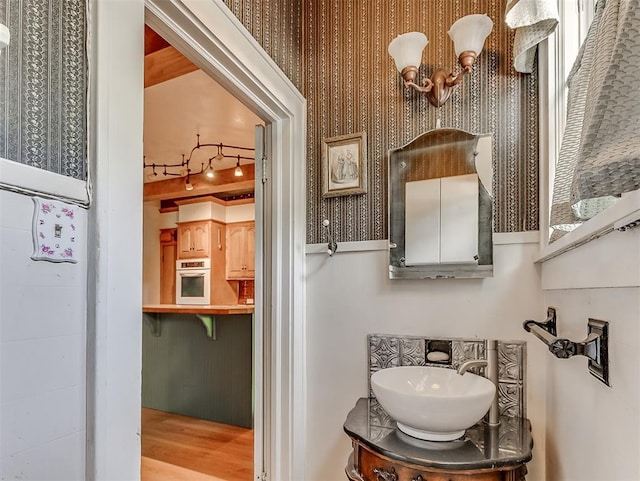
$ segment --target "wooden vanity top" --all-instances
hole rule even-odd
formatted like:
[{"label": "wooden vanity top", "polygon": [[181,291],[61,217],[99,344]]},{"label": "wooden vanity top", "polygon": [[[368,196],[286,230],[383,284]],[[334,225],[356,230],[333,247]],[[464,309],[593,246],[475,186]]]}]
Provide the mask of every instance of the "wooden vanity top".
[{"label": "wooden vanity top", "polygon": [[166,313],[189,314],[218,314],[222,315],[237,314],[250,314],[254,313],[255,307],[254,305],[184,305],[162,304],[149,304],[143,305],[142,310],[145,313]]}]

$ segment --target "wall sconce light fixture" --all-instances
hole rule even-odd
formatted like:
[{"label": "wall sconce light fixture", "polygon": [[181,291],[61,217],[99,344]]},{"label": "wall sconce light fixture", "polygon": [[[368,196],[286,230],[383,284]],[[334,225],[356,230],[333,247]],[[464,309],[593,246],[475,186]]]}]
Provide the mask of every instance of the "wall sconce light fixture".
[{"label": "wall sconce light fixture", "polygon": [[393,58],[397,68],[404,80],[405,85],[427,95],[429,102],[436,107],[440,107],[446,102],[455,86],[461,83],[464,75],[471,72],[472,67],[477,57],[481,52],[486,38],[492,30],[493,22],[486,14],[471,14],[458,19],[450,28],[448,33],[454,44],[455,51],[462,69],[457,75],[439,69],[429,78],[423,79],[422,85],[418,85],[416,81],[424,47],[429,43],[427,38],[422,32],[410,32],[398,36],[389,44],[388,51]]}]

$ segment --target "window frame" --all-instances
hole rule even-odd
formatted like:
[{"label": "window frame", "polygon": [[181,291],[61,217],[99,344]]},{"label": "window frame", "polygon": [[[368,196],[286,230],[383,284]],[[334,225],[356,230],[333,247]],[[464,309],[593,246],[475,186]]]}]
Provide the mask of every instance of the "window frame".
[{"label": "window frame", "polygon": [[550,214],[553,192],[553,180],[565,124],[567,99],[567,78],[593,18],[596,0],[558,0],[558,7],[560,19],[556,32],[540,44],[538,54],[540,97],[540,251],[534,260],[537,263],[543,262],[624,226],[619,223],[626,219],[640,218],[640,190],[623,194],[620,200],[613,206],[587,221],[552,244],[549,244],[550,226]]}]

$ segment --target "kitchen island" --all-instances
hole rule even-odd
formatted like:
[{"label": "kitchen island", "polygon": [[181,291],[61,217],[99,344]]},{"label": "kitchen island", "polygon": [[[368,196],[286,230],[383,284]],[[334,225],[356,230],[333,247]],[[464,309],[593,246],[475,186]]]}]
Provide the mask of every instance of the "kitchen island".
[{"label": "kitchen island", "polygon": [[223,315],[234,314],[253,314],[255,309],[253,305],[238,304],[234,305],[186,305],[164,304],[145,304],[142,308],[142,313],[166,313],[189,314],[199,314],[212,315],[219,314]]},{"label": "kitchen island", "polygon": [[238,304],[230,305],[185,305],[163,304],[148,304],[143,306],[142,310],[143,314],[147,314],[146,318],[150,324],[151,331],[154,336],[160,336],[160,314],[193,314],[201,321],[205,328],[207,336],[215,341],[216,337],[216,332],[215,315],[222,315],[247,314],[253,314],[255,309],[253,305],[242,305]]},{"label": "kitchen island", "polygon": [[142,310],[142,340],[143,344],[142,375],[142,407],[246,428],[252,428],[252,416],[253,316],[255,305],[189,305],[145,304]]}]

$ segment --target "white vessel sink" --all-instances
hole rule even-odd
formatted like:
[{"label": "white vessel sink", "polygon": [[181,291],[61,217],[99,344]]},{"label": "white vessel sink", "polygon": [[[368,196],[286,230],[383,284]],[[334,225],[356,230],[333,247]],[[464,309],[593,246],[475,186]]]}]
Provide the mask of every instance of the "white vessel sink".
[{"label": "white vessel sink", "polygon": [[411,436],[428,441],[450,441],[462,437],[466,429],[474,425],[488,412],[495,395],[495,385],[486,378],[467,372],[460,376],[454,369],[423,366],[404,366],[385,369],[375,372],[371,377],[371,384],[373,391],[381,405],[392,418],[396,420],[399,430]]}]

